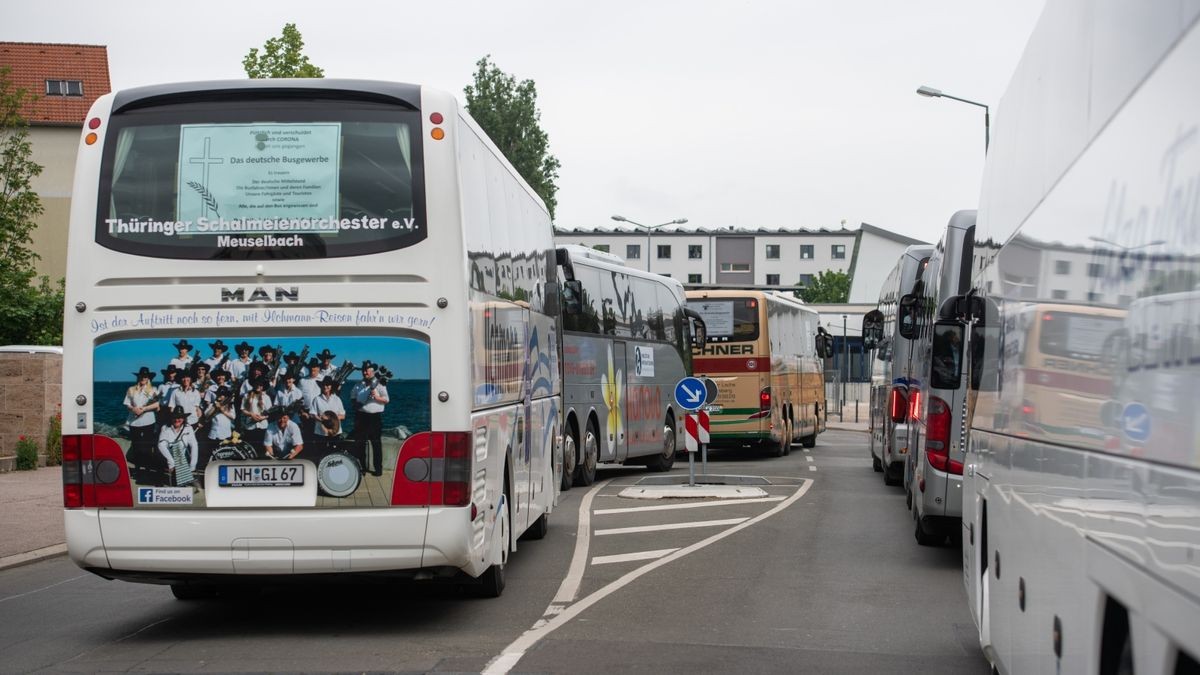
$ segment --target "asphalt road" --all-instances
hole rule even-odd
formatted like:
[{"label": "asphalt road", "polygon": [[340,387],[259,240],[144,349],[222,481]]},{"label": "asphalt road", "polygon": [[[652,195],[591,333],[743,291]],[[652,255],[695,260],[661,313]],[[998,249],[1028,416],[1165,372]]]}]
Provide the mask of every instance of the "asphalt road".
[{"label": "asphalt road", "polygon": [[829,431],[813,450],[775,459],[730,452],[713,453],[708,472],[769,477],[764,496],[752,501],[633,500],[618,494],[646,474],[639,469],[603,469],[597,486],[564,492],[546,540],[521,543],[508,568],[508,586],[502,598],[484,601],[445,586],[330,586],[269,589],[252,597],[200,602],[177,602],[167,588],[106,581],[81,571],[64,558],[0,572],[0,671],[215,671],[584,672],[842,672],[988,673],[966,605],[959,569],[960,549],[917,547],[901,493],[872,472],[862,433]]}]

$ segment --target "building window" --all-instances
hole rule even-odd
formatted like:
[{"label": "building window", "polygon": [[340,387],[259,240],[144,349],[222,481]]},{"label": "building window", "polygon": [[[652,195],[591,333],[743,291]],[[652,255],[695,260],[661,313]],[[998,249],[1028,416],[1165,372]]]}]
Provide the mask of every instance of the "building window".
[{"label": "building window", "polygon": [[1087,298],[1088,302],[1100,302],[1101,298],[1101,294],[1097,292],[1087,292]]},{"label": "building window", "polygon": [[671,245],[657,245],[657,259],[671,259]]},{"label": "building window", "polygon": [[1056,300],[1066,300],[1068,295],[1066,290],[1052,290],[1051,297]]},{"label": "building window", "polygon": [[1089,263],[1087,270],[1088,277],[1095,278],[1099,278],[1103,276],[1104,266],[1100,263]]},{"label": "building window", "polygon": [[846,245],[835,244],[831,246],[831,255],[832,259],[838,260],[845,259],[846,253]]},{"label": "building window", "polygon": [[45,96],[68,96],[79,97],[83,96],[83,83],[79,80],[45,80],[46,87]]},{"label": "building window", "polygon": [[749,263],[720,263],[720,272],[735,273],[750,272],[751,268]]},{"label": "building window", "polygon": [[636,244],[626,245],[626,259],[640,259],[640,245]]},{"label": "building window", "polygon": [[807,287],[812,284],[814,278],[812,274],[801,274],[799,280],[799,285],[803,287]]},{"label": "building window", "polygon": [[1070,261],[1058,260],[1055,263],[1055,273],[1059,275],[1070,275],[1071,266]]},{"label": "building window", "polygon": [[702,274],[688,274],[687,279],[688,279],[687,284],[702,284]]},{"label": "building window", "polygon": [[766,284],[772,286],[776,286],[780,285],[780,274],[766,274]]},{"label": "building window", "polygon": [[803,260],[810,260],[814,258],[814,245],[805,245],[801,244],[800,247],[800,258]]},{"label": "building window", "polygon": [[607,253],[610,252],[610,246],[607,244],[595,244],[592,248],[598,251]]},{"label": "building window", "polygon": [[688,259],[702,259],[702,245],[688,245]]},{"label": "building window", "polygon": [[765,247],[765,255],[766,259],[778,260],[780,257],[780,245],[776,244],[767,244]]}]

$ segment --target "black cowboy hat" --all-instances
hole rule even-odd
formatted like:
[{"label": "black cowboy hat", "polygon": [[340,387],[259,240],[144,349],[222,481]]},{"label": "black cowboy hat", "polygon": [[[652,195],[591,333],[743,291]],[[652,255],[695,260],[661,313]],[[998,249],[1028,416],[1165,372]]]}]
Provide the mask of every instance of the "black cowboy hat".
[{"label": "black cowboy hat", "polygon": [[309,360],[305,365],[305,367],[310,369],[313,368],[317,368],[321,367],[321,363],[318,359],[314,357]]},{"label": "black cowboy hat", "polygon": [[141,366],[138,372],[133,373],[136,379],[139,380],[143,378],[143,377],[148,379],[153,380],[155,376],[154,372],[145,366]]},{"label": "black cowboy hat", "polygon": [[336,380],[331,376],[327,375],[321,380],[319,384],[323,387],[327,385],[332,386],[336,386]]},{"label": "black cowboy hat", "polygon": [[271,345],[267,344],[260,347],[258,351],[260,356],[264,355],[268,353],[277,354],[277,350]]},{"label": "black cowboy hat", "polygon": [[329,348],[324,348],[323,351],[317,354],[316,357],[322,360],[330,360],[335,359],[336,355],[330,352]]},{"label": "black cowboy hat", "polygon": [[182,339],[178,342],[173,345],[177,350],[185,350],[183,349],[191,350],[195,348],[185,339]]},{"label": "black cowboy hat", "polygon": [[269,385],[268,378],[259,376],[251,379],[251,387],[257,387],[261,386],[265,388]]},{"label": "black cowboy hat", "polygon": [[177,369],[178,377],[181,379],[185,377],[191,379],[195,379],[194,371],[190,368]]},{"label": "black cowboy hat", "polygon": [[169,417],[172,419],[185,419],[189,416],[182,406],[176,406],[170,410]]},{"label": "black cowboy hat", "polygon": [[202,367],[207,372],[211,372],[211,368],[208,364],[203,361],[198,361],[193,364],[191,369],[191,373],[194,380],[199,378],[199,371]]},{"label": "black cowboy hat", "polygon": [[240,343],[235,345],[234,349],[239,353],[243,351],[252,352],[255,348],[244,340]]},{"label": "black cowboy hat", "polygon": [[377,367],[375,363],[369,360],[364,360],[360,366],[360,370],[364,371],[369,368],[373,369]]},{"label": "black cowboy hat", "polygon": [[300,359],[300,355],[293,351],[291,351],[284,356],[285,361],[296,361]]},{"label": "black cowboy hat", "polygon": [[225,369],[217,368],[219,369],[211,370],[211,374],[213,378],[216,378],[218,375],[227,377],[230,375]]},{"label": "black cowboy hat", "polygon": [[222,398],[229,398],[231,394],[231,390],[226,386],[221,386],[216,389],[215,393],[215,397],[219,399]]},{"label": "black cowboy hat", "polygon": [[228,351],[228,348],[222,340],[218,338],[217,342],[209,343],[210,348],[214,351],[218,350],[223,351]]},{"label": "black cowboy hat", "polygon": [[283,380],[294,380],[298,379],[298,376],[290,370],[286,370],[282,375]]},{"label": "black cowboy hat", "polygon": [[180,371],[174,364],[170,364],[167,368],[160,370],[164,376],[168,376],[172,374],[176,374]]},{"label": "black cowboy hat", "polygon": [[251,372],[258,371],[264,374],[269,370],[269,366],[263,362],[258,360],[252,362],[247,366],[247,370]]},{"label": "black cowboy hat", "polygon": [[267,411],[268,419],[273,422],[277,422],[281,418],[285,416],[290,416],[291,414],[287,406],[275,406]]}]

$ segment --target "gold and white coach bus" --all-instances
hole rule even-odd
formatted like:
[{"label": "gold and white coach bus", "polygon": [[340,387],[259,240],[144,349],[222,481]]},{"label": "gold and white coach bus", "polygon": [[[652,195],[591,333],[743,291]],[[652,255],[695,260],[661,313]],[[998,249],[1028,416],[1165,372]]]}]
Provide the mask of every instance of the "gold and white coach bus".
[{"label": "gold and white coach bus", "polygon": [[[63,386],[65,518],[69,555],[82,568],[109,579],[168,584],[180,599],[198,598],[248,582],[346,578],[479,579],[483,594],[496,596],[504,589],[504,565],[519,536],[542,537],[559,488],[554,457],[561,409],[557,347],[558,296],[551,222],[543,204],[450,94],[415,85],[346,80],[253,80],[152,86],[103,95],[89,112],[80,140],[68,248]],[[516,368],[488,367],[500,344]]]},{"label": "gold and white coach bus", "polygon": [[1200,75],[1200,10],[1167,3],[1048,2],[1003,98],[984,173],[974,248],[986,254],[971,287],[977,298],[963,297],[969,319],[1001,330],[965,333],[965,363],[982,371],[973,375],[963,482],[963,568],[966,590],[985,653],[999,673],[1200,673],[1200,340],[1196,340],[1200,300]]}]

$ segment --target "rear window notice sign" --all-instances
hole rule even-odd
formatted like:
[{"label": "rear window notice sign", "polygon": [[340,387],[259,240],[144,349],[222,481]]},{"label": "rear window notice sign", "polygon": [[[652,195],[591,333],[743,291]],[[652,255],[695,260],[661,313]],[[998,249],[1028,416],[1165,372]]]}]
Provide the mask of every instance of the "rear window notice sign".
[{"label": "rear window notice sign", "polygon": [[[268,123],[258,124],[181,125],[178,168],[178,220],[198,223],[305,218],[338,213],[339,144],[342,126],[338,123],[316,123],[294,124]],[[330,217],[327,229],[338,230],[338,222]],[[240,227],[242,235],[252,232]]]}]

